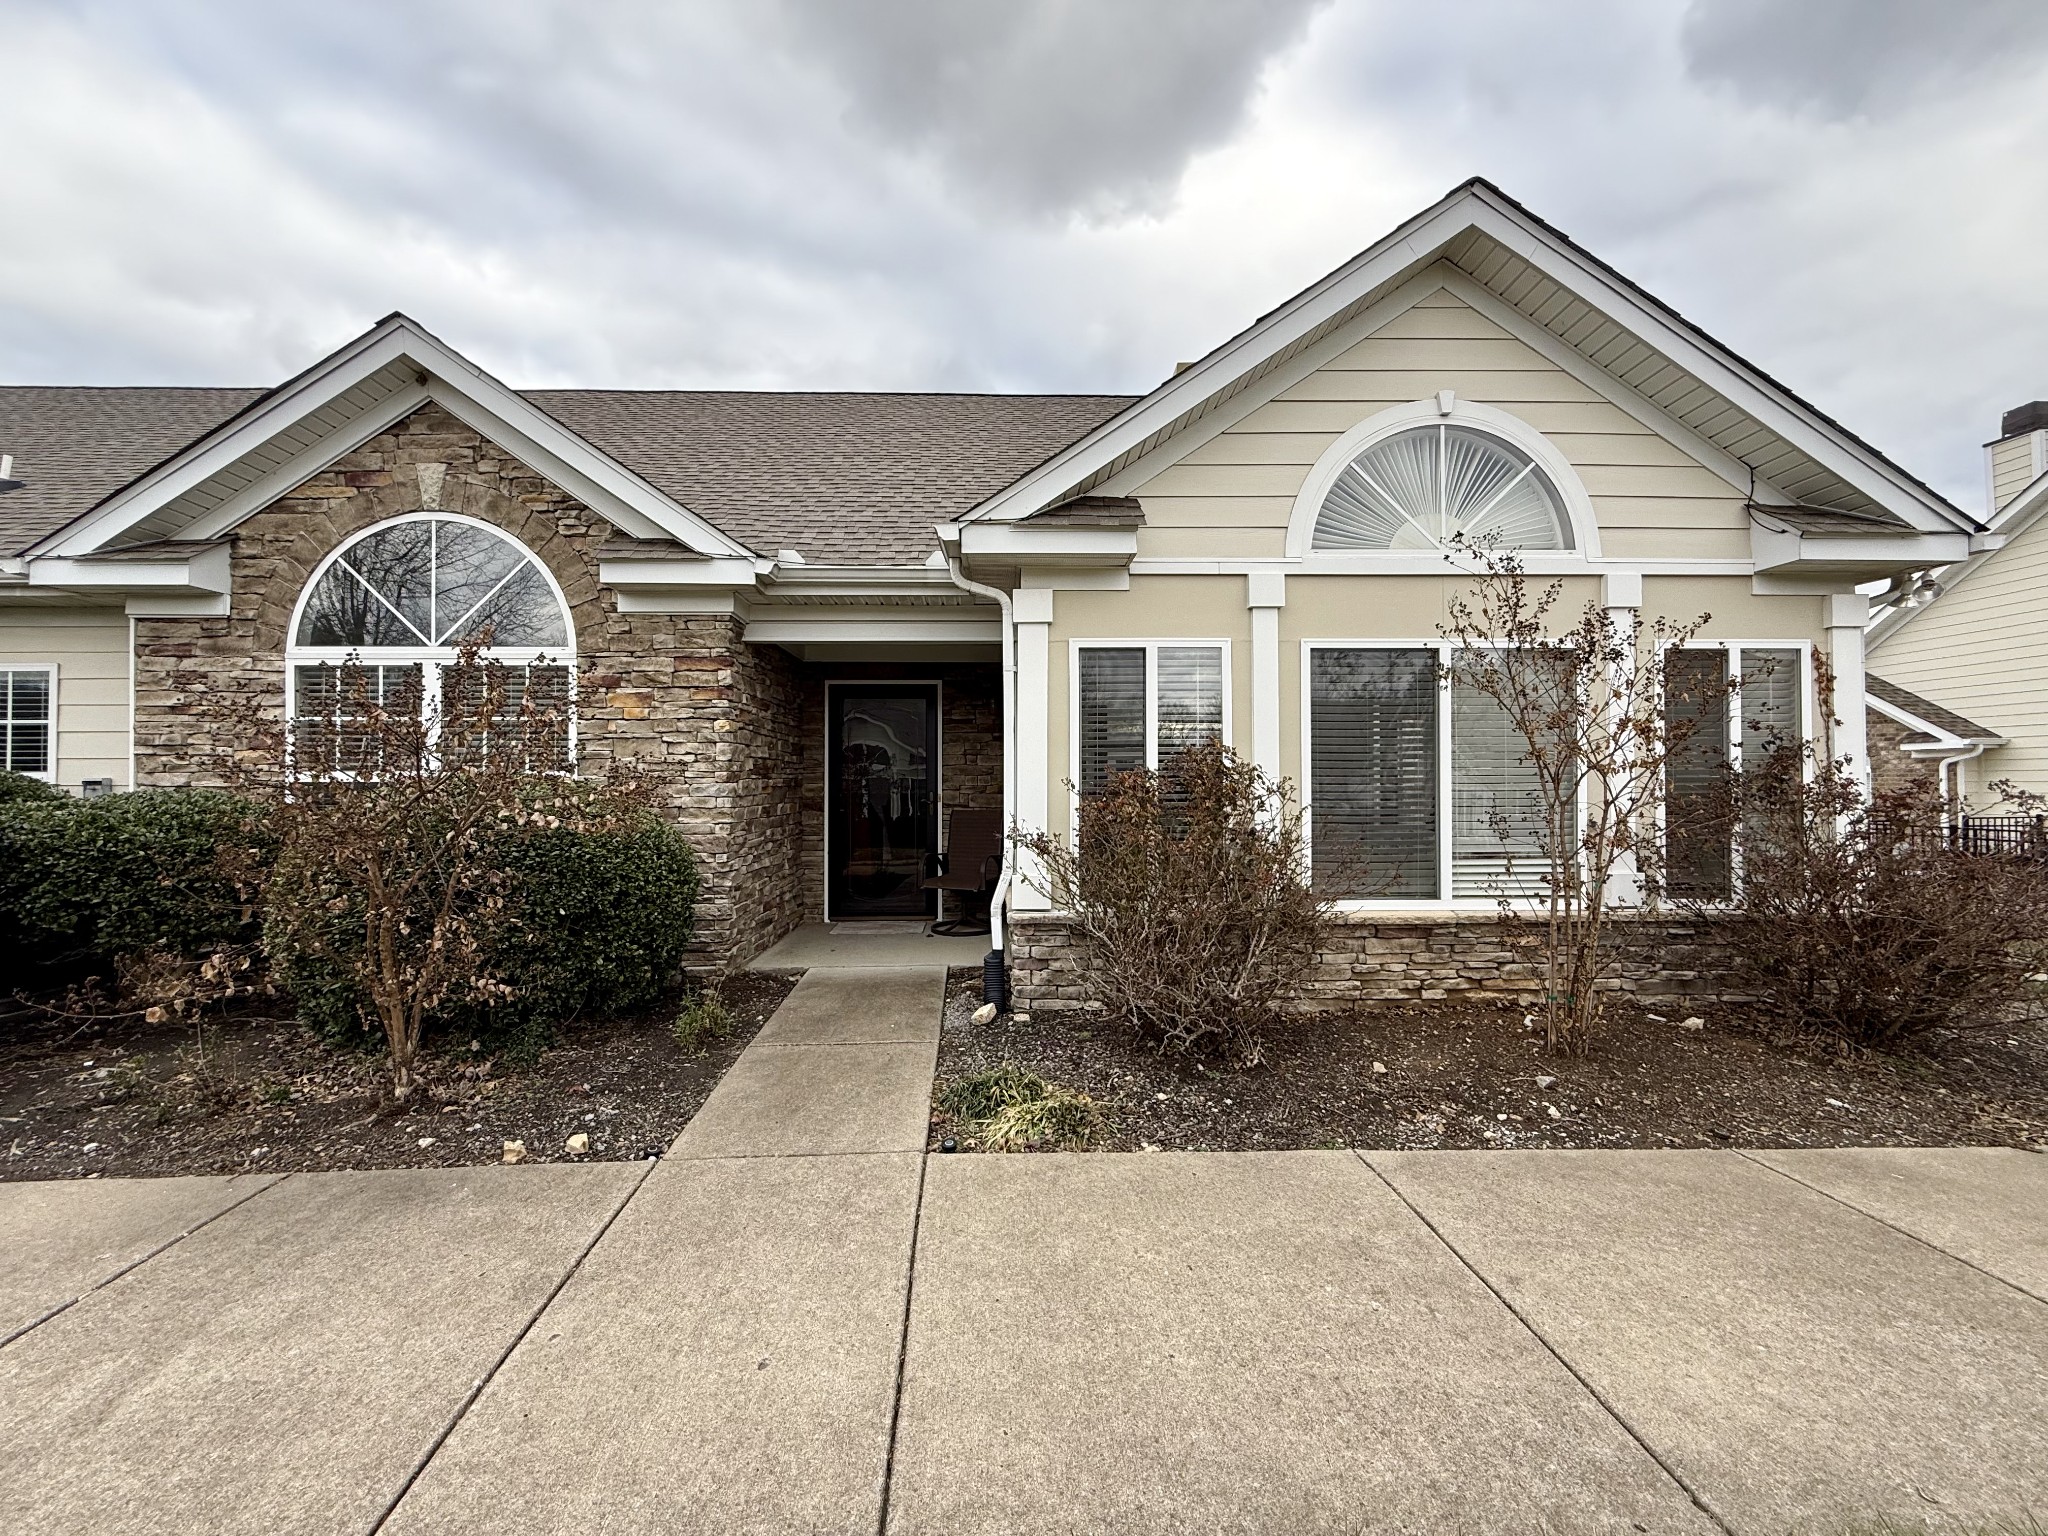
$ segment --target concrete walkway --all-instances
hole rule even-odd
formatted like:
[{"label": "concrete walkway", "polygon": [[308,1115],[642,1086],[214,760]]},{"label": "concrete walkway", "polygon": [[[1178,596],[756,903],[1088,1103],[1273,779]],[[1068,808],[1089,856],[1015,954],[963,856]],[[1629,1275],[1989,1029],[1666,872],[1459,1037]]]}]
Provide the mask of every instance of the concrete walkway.
[{"label": "concrete walkway", "polygon": [[39,1532],[833,1532],[933,1536],[1084,1532],[1827,1532],[2048,1513],[2048,1158],[2010,1151],[923,1156],[923,1113],[943,978],[932,970],[810,974],[659,1163],[0,1186],[0,1335],[0,1461],[0,1530]]}]

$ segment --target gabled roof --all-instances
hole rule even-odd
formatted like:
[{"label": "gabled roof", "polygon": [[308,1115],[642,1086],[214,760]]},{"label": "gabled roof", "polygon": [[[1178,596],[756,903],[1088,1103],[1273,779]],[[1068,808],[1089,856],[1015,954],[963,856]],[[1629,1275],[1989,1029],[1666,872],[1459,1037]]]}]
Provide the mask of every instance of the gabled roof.
[{"label": "gabled roof", "polygon": [[2003,551],[2048,515],[2048,473],[2044,473],[1995,513],[1989,523],[1988,534],[1972,541],[1973,552],[1966,559],[1939,570],[1940,590],[1932,601],[1912,608],[1901,602],[1893,602],[1880,612],[1869,630],[1868,644],[1874,648],[1891,639],[1922,614],[1933,611],[1955,591],[2001,557]]},{"label": "gabled roof", "polygon": [[33,555],[79,556],[152,538],[210,538],[232,527],[350,449],[431,400],[634,536],[675,538],[703,554],[744,556],[744,546],[490,376],[403,315],[394,314],[311,368],[248,402],[213,429],[132,480],[30,548]]},{"label": "gabled roof", "polygon": [[[953,518],[1131,402],[1130,396],[550,390],[521,392],[527,401],[662,493],[760,555],[794,547],[815,564],[917,564],[933,550],[932,525]],[[112,388],[0,386],[0,451],[14,455],[24,488],[0,496],[0,557],[21,553],[277,392],[252,389]],[[688,550],[677,540],[647,540],[648,549]]]},{"label": "gabled roof", "polygon": [[1017,520],[1101,485],[1162,444],[1220,414],[1248,410],[1265,383],[1429,267],[1442,264],[1592,364],[1627,398],[1638,400],[1703,446],[1706,453],[1754,474],[1756,500],[1894,517],[1921,531],[1975,530],[1976,522],[1915,477],[1482,179],[1474,178],[998,494],[969,514],[976,519]]}]

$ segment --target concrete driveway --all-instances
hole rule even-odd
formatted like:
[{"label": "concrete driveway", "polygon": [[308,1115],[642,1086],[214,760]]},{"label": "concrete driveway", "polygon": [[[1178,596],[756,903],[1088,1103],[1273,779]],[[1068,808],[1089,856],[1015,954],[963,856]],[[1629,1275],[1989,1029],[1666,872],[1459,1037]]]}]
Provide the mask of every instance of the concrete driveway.
[{"label": "concrete driveway", "polygon": [[0,1531],[63,1532],[879,1532],[1850,1532],[1882,1517],[1918,1525],[2048,1513],[2048,1158],[2001,1150],[1738,1153],[1341,1153],[927,1157],[915,1151],[723,1155],[710,1145],[656,1163],[1,1186]]}]

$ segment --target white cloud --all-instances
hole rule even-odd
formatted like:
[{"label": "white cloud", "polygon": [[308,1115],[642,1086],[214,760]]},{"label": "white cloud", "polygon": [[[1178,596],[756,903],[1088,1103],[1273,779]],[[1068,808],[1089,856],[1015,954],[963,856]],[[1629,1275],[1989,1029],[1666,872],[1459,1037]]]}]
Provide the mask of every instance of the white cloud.
[{"label": "white cloud", "polygon": [[2048,391],[2048,295],[2035,274],[2048,225],[2048,185],[2035,167],[2048,117],[2035,6],[1945,5],[1814,3],[1470,0],[1454,9],[1351,0],[991,3],[467,0],[297,8],[246,0],[0,0],[11,58],[0,110],[0,377],[28,381],[272,383],[397,307],[521,385],[1140,389],[1222,339],[1471,173],[1481,172],[1967,505],[1979,499],[1977,447],[2003,408]]}]

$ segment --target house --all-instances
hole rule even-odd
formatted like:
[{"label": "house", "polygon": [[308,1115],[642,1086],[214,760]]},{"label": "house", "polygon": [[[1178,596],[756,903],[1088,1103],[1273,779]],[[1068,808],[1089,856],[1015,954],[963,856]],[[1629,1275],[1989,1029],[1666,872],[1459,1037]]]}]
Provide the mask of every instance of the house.
[{"label": "house", "polygon": [[1876,754],[1879,770],[1909,762],[1907,773],[1934,774],[1955,804],[1996,802],[1991,784],[2008,780],[2034,792],[2048,791],[2048,633],[2041,594],[2048,579],[2048,402],[2037,401],[2003,413],[1999,437],[1984,447],[1989,525],[1965,561],[1898,586],[1897,599],[1882,610],[1871,630],[1868,650],[1884,678],[1872,687],[1873,732],[1889,734],[1875,723],[1886,705],[1880,686],[1892,697],[1895,724],[1913,733],[1898,743],[1898,757]]},{"label": "house", "polygon": [[[1966,560],[1979,529],[1969,516],[1487,183],[1473,180],[1140,398],[511,390],[399,315],[272,390],[0,389],[0,444],[21,487],[0,495],[0,673],[10,681],[9,761],[71,787],[204,783],[224,750],[201,699],[235,696],[271,713],[318,711],[335,662],[354,653],[421,698],[461,634],[489,620],[501,659],[576,692],[579,760],[635,760],[654,774],[705,863],[705,942],[720,957],[743,960],[801,922],[928,915],[919,875],[956,807],[998,809],[1024,830],[1067,827],[1078,790],[1212,732],[1299,790],[1317,853],[1374,868],[1372,886],[1340,890],[1369,970],[1425,992],[1464,985],[1505,961],[1474,934],[1495,910],[1492,809],[1520,772],[1508,734],[1436,680],[1446,600],[1468,577],[1444,547],[1453,532],[1500,539],[1579,602],[1708,621],[1694,663],[1736,676],[1764,666],[1779,727],[1819,732],[1816,659],[1834,676],[1832,748],[1864,763],[1864,599],[1857,586]],[[1006,870],[998,911],[1024,996],[1059,1002],[1062,928],[1025,871]],[[1752,724],[1733,705],[1709,744],[1736,762]]]}]

